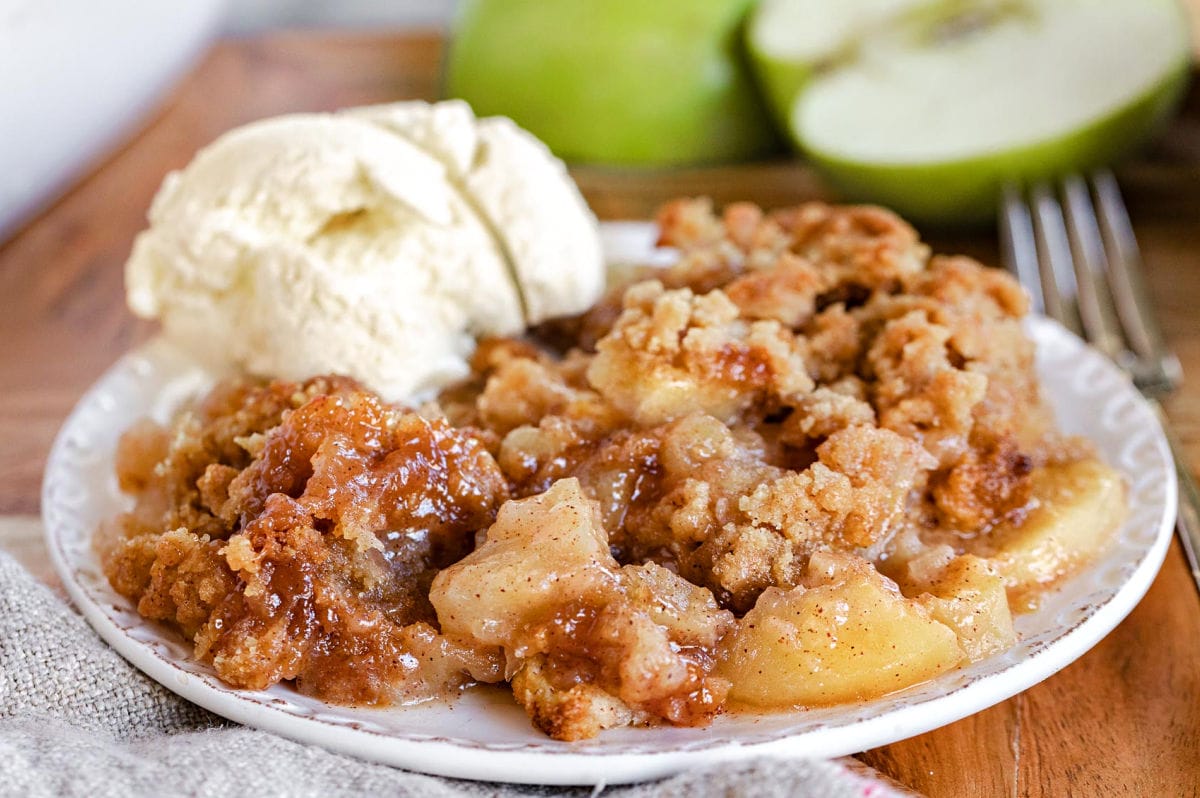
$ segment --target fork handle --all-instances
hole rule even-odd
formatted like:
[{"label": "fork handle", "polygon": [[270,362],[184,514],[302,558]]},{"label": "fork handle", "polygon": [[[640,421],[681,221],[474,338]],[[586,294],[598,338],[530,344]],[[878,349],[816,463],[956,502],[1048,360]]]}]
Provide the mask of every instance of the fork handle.
[{"label": "fork handle", "polygon": [[1179,491],[1178,513],[1176,524],[1176,530],[1188,561],[1193,579],[1200,590],[1200,507],[1200,490],[1184,458],[1181,446],[1160,403],[1151,401],[1152,406],[1160,422],[1171,449],[1176,471]]}]

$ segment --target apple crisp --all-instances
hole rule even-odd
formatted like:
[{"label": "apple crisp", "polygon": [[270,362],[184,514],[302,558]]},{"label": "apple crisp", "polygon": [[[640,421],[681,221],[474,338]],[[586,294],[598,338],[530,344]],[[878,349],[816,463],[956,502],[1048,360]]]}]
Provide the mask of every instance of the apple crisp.
[{"label": "apple crisp", "polygon": [[1037,389],[1032,344],[1021,328],[1027,299],[1009,276],[961,257],[932,256],[909,225],[882,209],[811,204],[772,213],[738,203],[717,214],[705,200],[678,200],[660,211],[661,243],[679,249],[679,262],[614,289],[587,314],[531,330],[525,338],[481,341],[470,378],[417,409],[389,405],[350,379],[319,376],[302,383],[240,381],[220,386],[165,427],[147,422],[125,433],[116,459],[119,481],[136,505],[101,529],[96,542],[109,580],[147,618],[174,625],[227,683],[259,689],[281,681],[333,703],[410,703],[480,683],[507,683],[536,726],[557,739],[576,740],[628,724],[702,725],[729,709],[774,710],[868,699],[1004,650],[1015,641],[1011,616],[1096,557],[1124,513],[1124,483],[1081,441],[1059,435]]}]

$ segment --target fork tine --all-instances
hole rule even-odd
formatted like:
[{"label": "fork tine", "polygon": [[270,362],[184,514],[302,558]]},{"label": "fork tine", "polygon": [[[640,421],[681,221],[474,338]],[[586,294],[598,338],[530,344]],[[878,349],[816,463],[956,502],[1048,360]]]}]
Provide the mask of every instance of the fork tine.
[{"label": "fork tine", "polygon": [[1076,289],[1073,263],[1061,206],[1054,194],[1044,182],[1032,188],[1033,223],[1039,272],[1045,310],[1048,315],[1079,336],[1083,334],[1076,306]]},{"label": "fork tine", "polygon": [[1100,170],[1093,175],[1092,183],[1097,202],[1099,224],[1108,255],[1109,279],[1117,315],[1125,332],[1125,337],[1138,362],[1128,364],[1140,388],[1157,393],[1165,393],[1176,387],[1182,376],[1180,362],[1166,347],[1149,302],[1147,291],[1141,276],[1142,264],[1139,250],[1129,217],[1115,178],[1110,170]]},{"label": "fork tine", "polygon": [[[1200,490],[1184,460],[1162,407],[1151,395],[1170,391],[1179,377],[1179,361],[1165,348],[1137,272],[1140,265],[1136,242],[1116,183],[1110,172],[1104,171],[1092,177],[1098,215],[1091,204],[1086,183],[1077,178],[1065,180],[1063,189],[1069,233],[1064,224],[1063,210],[1053,192],[1043,183],[1031,191],[1032,215],[1023,210],[1021,194],[1011,186],[1005,188],[1000,222],[1006,260],[1030,293],[1044,292],[1046,313],[1078,333],[1081,319],[1094,343],[1102,325],[1113,325],[1110,331],[1119,343],[1123,339],[1137,349],[1118,348],[1126,368],[1160,420],[1170,446],[1180,489],[1177,530],[1196,585],[1200,589]],[[1110,304],[1106,319],[1101,273],[1107,265],[1109,296],[1118,303],[1115,312]],[[1116,320],[1124,326],[1127,312],[1132,323],[1122,335]]]},{"label": "fork tine", "polygon": [[1004,188],[1003,194],[1002,211],[999,221],[1003,259],[1008,269],[1029,294],[1033,311],[1042,313],[1045,309],[1038,272],[1037,251],[1031,214],[1028,206],[1016,185],[1009,183]]},{"label": "fork tine", "polygon": [[1126,354],[1124,338],[1113,308],[1107,278],[1108,266],[1104,243],[1086,182],[1076,174],[1063,179],[1062,188],[1063,202],[1077,288],[1078,309],[1082,327],[1090,343],[1112,359],[1117,360]]}]

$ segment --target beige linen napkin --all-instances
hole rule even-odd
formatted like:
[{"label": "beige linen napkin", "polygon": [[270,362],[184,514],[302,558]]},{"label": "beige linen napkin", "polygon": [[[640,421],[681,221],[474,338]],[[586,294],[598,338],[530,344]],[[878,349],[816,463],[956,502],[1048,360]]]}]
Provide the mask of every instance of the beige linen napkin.
[{"label": "beige linen napkin", "polygon": [[179,698],[140,673],[107,646],[75,611],[4,552],[0,551],[0,795],[113,797],[187,795],[321,796],[384,795],[460,798],[563,795],[584,798],[600,794],[625,798],[705,798],[709,796],[811,796],[815,798],[896,798],[907,793],[855,771],[851,760],[764,759],[692,772],[654,783],[613,788],[543,788],[470,782],[431,777],[358,760],[260,731],[237,726]]}]

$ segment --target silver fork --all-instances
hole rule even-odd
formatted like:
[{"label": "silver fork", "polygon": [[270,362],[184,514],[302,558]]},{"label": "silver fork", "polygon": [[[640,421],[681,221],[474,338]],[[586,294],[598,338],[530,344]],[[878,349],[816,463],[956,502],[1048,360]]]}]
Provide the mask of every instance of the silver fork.
[{"label": "silver fork", "polygon": [[1032,296],[1034,308],[1057,320],[1111,358],[1128,373],[1157,416],[1171,446],[1179,485],[1179,507],[1176,528],[1196,584],[1200,589],[1200,493],[1158,398],[1174,390],[1183,377],[1178,359],[1166,348],[1141,276],[1141,258],[1130,220],[1113,173],[1101,169],[1087,178],[1076,175],[1065,178],[1056,189],[1045,183],[1033,186],[1026,196],[1012,185],[1005,190],[1000,216],[1001,240],[1007,265]]}]

